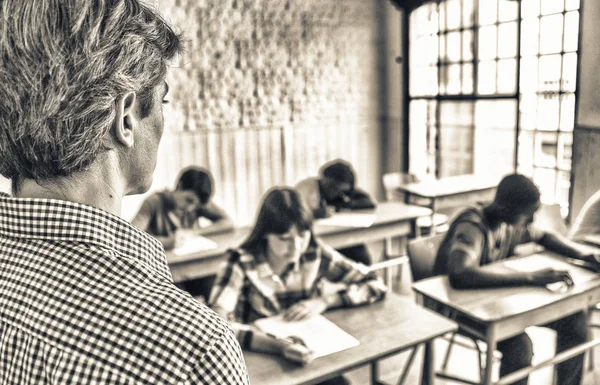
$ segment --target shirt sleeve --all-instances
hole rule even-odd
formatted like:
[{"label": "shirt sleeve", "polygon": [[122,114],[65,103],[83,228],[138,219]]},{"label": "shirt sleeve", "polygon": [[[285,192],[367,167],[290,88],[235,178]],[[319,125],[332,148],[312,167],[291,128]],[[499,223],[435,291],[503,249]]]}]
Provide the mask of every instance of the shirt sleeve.
[{"label": "shirt sleeve", "polygon": [[246,367],[240,346],[231,330],[227,330],[213,345],[211,349],[203,356],[192,370],[186,381],[179,384],[180,385],[249,385],[250,383]]},{"label": "shirt sleeve", "polygon": [[345,290],[340,291],[339,294],[345,307],[356,306],[376,302],[384,297],[387,289],[375,273],[372,273],[368,267],[362,264],[353,262],[332,248],[326,245],[321,245],[321,275],[333,283],[342,283],[346,285]]},{"label": "shirt sleeve", "polygon": [[227,217],[226,212],[220,207],[216,204],[211,201],[204,205],[198,209],[197,213],[199,217],[204,217],[212,221],[212,222],[216,222],[221,220]]},{"label": "shirt sleeve", "polygon": [[245,274],[239,263],[239,257],[236,253],[231,253],[229,258],[223,264],[216,277],[214,285],[210,295],[208,303],[210,307],[229,321],[237,321],[235,311],[241,301],[245,300],[242,294],[245,281]]},{"label": "shirt sleeve", "polygon": [[458,251],[467,255],[470,259],[478,261],[480,260],[483,252],[485,239],[479,227],[474,224],[467,222],[457,223],[450,241],[450,245],[448,251],[448,264],[453,263],[451,256]]}]

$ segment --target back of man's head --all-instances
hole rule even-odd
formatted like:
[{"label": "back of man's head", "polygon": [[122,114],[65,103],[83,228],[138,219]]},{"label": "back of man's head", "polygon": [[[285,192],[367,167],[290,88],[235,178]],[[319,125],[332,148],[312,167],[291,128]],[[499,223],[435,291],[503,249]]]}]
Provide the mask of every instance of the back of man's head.
[{"label": "back of man's head", "polygon": [[345,183],[349,184],[354,189],[355,179],[354,171],[352,165],[348,162],[341,159],[337,159],[323,165],[321,169],[321,173],[323,177],[329,178],[341,184]]},{"label": "back of man's head", "polygon": [[503,178],[497,188],[494,204],[506,211],[513,213],[518,213],[538,205],[540,200],[540,192],[536,185],[528,178],[520,174],[510,174]]},{"label": "back of man's head", "polygon": [[1,0],[0,5],[0,151],[0,174],[13,180],[32,179],[39,181],[65,177],[87,169],[100,154],[110,149],[105,137],[115,125],[117,98],[134,91],[140,103],[140,116],[145,116],[153,105],[155,88],[164,81],[168,63],[181,49],[180,38],[156,12],[138,0]]}]

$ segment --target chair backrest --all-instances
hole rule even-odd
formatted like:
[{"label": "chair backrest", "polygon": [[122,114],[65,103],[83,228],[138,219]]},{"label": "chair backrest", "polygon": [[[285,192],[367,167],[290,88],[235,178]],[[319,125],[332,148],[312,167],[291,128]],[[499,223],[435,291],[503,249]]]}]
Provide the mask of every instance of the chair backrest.
[{"label": "chair backrest", "polygon": [[404,200],[402,193],[397,191],[397,187],[406,184],[416,182],[417,178],[413,175],[399,172],[392,173],[388,173],[384,174],[382,178],[387,200],[390,201],[395,201]]},{"label": "chair backrest", "polygon": [[534,225],[538,228],[545,230],[553,231],[566,236],[568,232],[567,226],[562,216],[561,211],[561,206],[558,204],[546,205],[544,203],[536,213],[534,219]]},{"label": "chair backrest", "polygon": [[408,255],[410,263],[410,267],[413,278],[413,283],[432,276],[438,250],[446,234],[442,233],[431,236],[419,238],[409,241],[407,248]]}]

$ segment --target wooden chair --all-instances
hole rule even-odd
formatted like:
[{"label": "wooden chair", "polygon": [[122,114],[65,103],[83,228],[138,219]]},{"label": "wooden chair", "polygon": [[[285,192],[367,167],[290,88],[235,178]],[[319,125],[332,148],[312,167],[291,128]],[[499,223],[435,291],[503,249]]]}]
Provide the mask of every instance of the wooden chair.
[{"label": "wooden chair", "polygon": [[[413,278],[413,282],[432,277],[438,249],[446,234],[444,233],[427,237],[423,237],[415,239],[409,242],[407,249],[411,273]],[[445,354],[442,366],[442,371],[436,374],[437,377],[453,380],[455,377],[445,374],[453,345],[456,344],[471,349],[476,349],[478,353],[478,360],[480,376],[483,372],[483,357],[485,350],[481,348],[479,342],[476,338],[461,330],[451,334],[449,338],[449,345]],[[466,337],[468,341],[473,343],[465,343],[456,339],[458,336]]]},{"label": "wooden chair", "polygon": [[[386,195],[386,200],[391,201],[398,201],[405,202],[405,197],[404,193],[398,190],[398,187],[407,184],[420,181],[415,175],[397,172],[384,174],[382,179]],[[436,227],[436,232],[442,232],[447,231],[447,228],[449,219],[447,215],[436,213],[433,217],[433,224],[430,216],[421,217],[417,219],[416,226],[420,229],[419,233],[422,234],[430,233],[432,225]],[[425,199],[421,201],[417,200],[412,203],[414,204],[424,206],[428,206],[429,202]]]}]

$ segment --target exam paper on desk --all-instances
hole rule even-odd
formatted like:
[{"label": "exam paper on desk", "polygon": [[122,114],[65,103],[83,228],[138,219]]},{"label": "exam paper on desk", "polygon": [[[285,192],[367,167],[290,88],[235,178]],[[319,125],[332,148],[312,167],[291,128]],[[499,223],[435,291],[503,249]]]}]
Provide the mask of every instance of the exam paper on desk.
[{"label": "exam paper on desk", "polygon": [[360,213],[344,212],[342,213],[337,213],[328,218],[320,219],[316,222],[321,225],[343,227],[363,228],[367,228],[374,224],[377,216],[373,213]]},{"label": "exam paper on desk", "polygon": [[294,336],[301,338],[305,343],[315,354],[315,358],[321,357],[351,348],[360,345],[359,341],[338,326],[321,315],[317,315],[301,321],[288,322],[284,320],[282,315],[264,318],[255,321],[254,325],[264,332],[272,334],[279,338],[283,338]]},{"label": "exam paper on desk", "polygon": [[193,236],[195,237],[186,238],[179,243],[173,250],[173,254],[178,255],[183,255],[198,252],[206,251],[215,249],[219,246],[215,242],[207,238],[200,236]]}]

